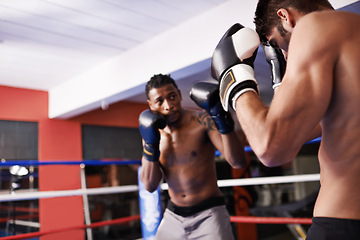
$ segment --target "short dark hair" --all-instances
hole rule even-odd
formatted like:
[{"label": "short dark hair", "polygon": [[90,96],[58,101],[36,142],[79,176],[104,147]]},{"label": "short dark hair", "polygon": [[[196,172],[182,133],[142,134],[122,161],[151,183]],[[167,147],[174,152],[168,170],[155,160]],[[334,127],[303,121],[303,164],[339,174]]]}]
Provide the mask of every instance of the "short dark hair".
[{"label": "short dark hair", "polygon": [[173,78],[170,77],[170,75],[158,74],[157,74],[150,78],[150,79],[147,83],[145,89],[147,99],[149,99],[149,91],[153,88],[159,88],[167,84],[171,84],[175,86],[176,89],[178,89],[178,87]]},{"label": "short dark hair", "polygon": [[280,19],[277,15],[277,11],[281,8],[288,9],[293,8],[302,13],[306,14],[311,12],[320,10],[322,8],[329,8],[334,9],[328,0],[259,0],[256,8],[254,21],[256,28],[256,30],[259,35],[262,42],[266,42],[267,41],[266,37],[275,26],[281,27],[281,23]]}]

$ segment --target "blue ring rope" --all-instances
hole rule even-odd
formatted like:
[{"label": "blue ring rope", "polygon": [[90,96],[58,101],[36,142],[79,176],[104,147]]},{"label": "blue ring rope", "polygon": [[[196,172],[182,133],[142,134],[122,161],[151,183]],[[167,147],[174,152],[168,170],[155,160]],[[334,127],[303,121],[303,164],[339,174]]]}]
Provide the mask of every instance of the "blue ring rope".
[{"label": "blue ring rope", "polygon": [[[321,141],[321,137],[317,137],[319,138],[316,138],[304,144],[307,145],[305,144],[317,143]],[[251,152],[253,151],[251,147],[249,146],[245,146],[244,148],[245,152]],[[217,150],[215,155],[218,156],[219,156],[222,154]]]},{"label": "blue ring rope", "polygon": [[[83,164],[86,166],[95,166],[118,165],[129,165],[136,164],[141,165],[141,160],[93,160],[71,161],[48,161],[28,160],[1,160],[0,165],[0,167],[5,166],[21,165],[22,166],[31,166],[52,165],[79,165]],[[321,137],[320,137],[305,143],[307,144],[320,142],[321,141]],[[252,152],[252,150],[250,146],[245,146],[244,148],[245,152]],[[220,155],[220,151],[216,151],[215,155],[218,156]]]},{"label": "blue ring rope", "polygon": [[87,166],[95,166],[114,165],[112,164],[120,165],[124,165],[141,164],[141,160],[115,160],[113,161],[95,160],[71,161],[48,161],[28,160],[8,160],[0,162],[0,166],[11,166],[16,165],[27,166],[31,166],[52,165],[79,165],[83,164]]}]

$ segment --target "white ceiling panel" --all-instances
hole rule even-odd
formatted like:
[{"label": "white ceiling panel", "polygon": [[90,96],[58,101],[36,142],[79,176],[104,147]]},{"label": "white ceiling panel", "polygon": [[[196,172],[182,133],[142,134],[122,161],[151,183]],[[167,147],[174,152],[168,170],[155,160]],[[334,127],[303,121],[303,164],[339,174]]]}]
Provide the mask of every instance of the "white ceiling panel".
[{"label": "white ceiling panel", "polygon": [[[193,82],[210,78],[208,68],[211,51],[229,24],[238,21],[251,27],[256,1],[242,0],[98,0],[0,0],[0,85],[48,91],[50,96],[58,89],[65,90],[72,86],[78,92],[88,89],[90,95],[98,95],[98,99],[89,99],[88,102],[76,99],[67,103],[74,105],[64,107],[65,110],[53,117],[70,117],[99,107],[104,100],[110,103],[117,100],[144,101],[142,85],[154,74],[159,72],[172,73],[174,77],[179,77],[180,88],[184,87],[184,96]],[[331,0],[335,8],[347,6],[347,10],[359,13],[359,2],[351,0]],[[119,84],[130,88],[116,92]],[[102,95],[87,86],[93,86],[103,91]],[[106,64],[113,64],[111,68],[105,68]],[[190,105],[187,98],[184,105]],[[103,74],[99,69],[107,71]],[[57,99],[65,104],[65,100]],[[262,76],[268,73],[258,73]]]},{"label": "white ceiling panel", "polygon": [[[104,62],[129,50],[187,20],[226,1],[213,1],[209,0],[193,1],[186,1],[176,0],[171,1],[149,0],[124,1],[112,0],[0,0],[0,70],[0,84],[3,85],[47,91],[56,86]],[[14,69],[21,69],[23,74],[13,73]]]}]

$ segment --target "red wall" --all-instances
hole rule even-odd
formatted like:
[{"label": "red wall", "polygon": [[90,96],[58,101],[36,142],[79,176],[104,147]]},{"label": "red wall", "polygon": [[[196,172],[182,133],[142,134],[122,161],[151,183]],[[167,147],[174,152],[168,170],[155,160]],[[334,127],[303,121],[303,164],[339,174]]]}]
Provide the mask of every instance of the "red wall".
[{"label": "red wall", "polygon": [[[138,127],[138,117],[141,111],[147,108],[147,104],[140,104],[121,102],[111,105],[108,110],[96,110],[73,118],[68,120],[56,120],[48,118],[48,92],[0,86],[0,120],[26,121],[39,122],[38,134],[39,138],[39,161],[65,161],[78,160],[82,159],[82,151],[81,124],[100,125],[105,126]],[[80,225],[84,224],[83,205],[81,196],[67,197],[39,199],[39,217],[41,228],[39,230],[44,231]],[[79,166],[71,166],[55,165],[53,166],[43,166],[39,167],[39,191],[81,189],[80,176],[80,170]],[[42,240],[47,239],[55,240],[72,239],[85,239],[84,230],[74,230],[76,231],[58,233],[41,237]]]},{"label": "red wall", "polygon": [[83,124],[93,125],[112,126],[126,127],[133,128],[138,128],[138,118],[141,111],[145,110],[149,106],[146,104],[135,103],[125,102],[119,102],[109,106],[108,110],[103,110],[99,109],[80,115],[71,119],[71,121],[75,121],[80,122]]},{"label": "red wall", "polygon": [[[67,121],[45,119],[39,122],[39,161],[77,160],[82,159],[81,145],[81,128],[80,124]],[[59,228],[65,228],[84,224],[83,204],[81,195],[72,197],[64,197],[58,198],[40,199],[39,204],[40,209],[39,214],[40,219],[41,231],[48,230],[53,230]],[[54,165],[50,166],[41,166],[39,169],[39,191],[47,191],[77,189],[81,188],[80,177],[80,167],[76,165]],[[63,232],[42,237],[41,240],[46,239],[53,240],[57,239],[62,240],[71,236],[71,239],[85,239],[83,229],[70,232]]]},{"label": "red wall", "polygon": [[48,96],[47,92],[39,91],[32,91],[24,89],[14,88],[10,87],[0,86],[0,94],[1,98],[0,103],[0,119],[3,120],[29,121],[37,121],[48,118],[47,110],[48,108]]}]

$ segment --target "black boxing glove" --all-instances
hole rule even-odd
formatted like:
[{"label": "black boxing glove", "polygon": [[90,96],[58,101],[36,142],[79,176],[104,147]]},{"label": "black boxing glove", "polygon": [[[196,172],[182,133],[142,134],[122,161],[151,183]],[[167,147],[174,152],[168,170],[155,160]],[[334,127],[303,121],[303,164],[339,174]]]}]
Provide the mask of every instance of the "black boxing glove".
[{"label": "black boxing glove", "polygon": [[217,83],[205,82],[199,82],[194,84],[190,92],[190,98],[201,108],[205,109],[208,114],[209,114],[218,130],[222,134],[226,134],[232,132],[234,129],[234,122],[230,114],[230,113],[224,111],[221,105],[219,97],[219,87]]},{"label": "black boxing glove", "polygon": [[142,137],[144,141],[143,152],[143,156],[149,161],[155,162],[159,160],[160,153],[159,149],[160,135],[159,129],[163,129],[166,125],[166,121],[164,117],[149,110],[145,110],[140,114],[139,119],[139,129]]},{"label": "black boxing glove", "polygon": [[265,54],[266,60],[269,63],[271,71],[272,81],[272,88],[274,89],[279,86],[281,85],[282,79],[284,75],[286,67],[286,61],[282,52],[280,49],[275,49],[275,48],[271,46],[269,42],[261,43],[261,44]]},{"label": "black boxing glove", "polygon": [[229,103],[235,110],[235,101],[240,95],[248,91],[252,91],[259,94],[257,83],[254,75],[254,62],[260,42],[258,34],[252,29],[243,27],[242,25],[237,23],[232,26],[224,35],[215,49],[211,61],[211,75],[220,82],[220,100],[225,111],[228,111],[228,107]]}]

